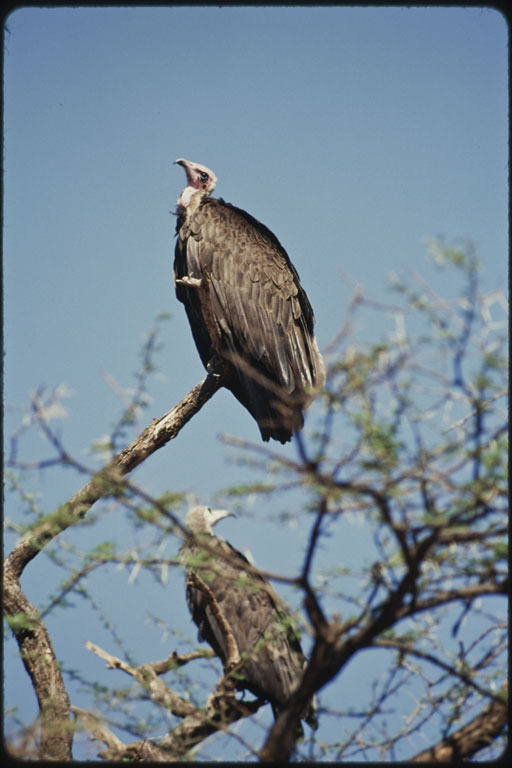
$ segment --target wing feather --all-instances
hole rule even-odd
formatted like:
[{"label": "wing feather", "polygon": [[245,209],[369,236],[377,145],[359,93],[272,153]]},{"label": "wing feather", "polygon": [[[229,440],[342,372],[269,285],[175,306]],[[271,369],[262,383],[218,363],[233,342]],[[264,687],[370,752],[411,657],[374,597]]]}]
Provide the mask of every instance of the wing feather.
[{"label": "wing feather", "polygon": [[[211,555],[206,560],[198,547],[183,548],[191,562],[202,560],[203,567],[197,570],[198,575],[208,583],[233,634],[240,654],[246,659],[243,669],[244,681],[241,687],[246,687],[256,695],[267,699],[276,707],[282,706],[298,682],[305,660],[296,631],[285,604],[265,577],[248,574],[245,570],[246,558],[225,541],[212,536],[209,545],[224,555],[229,555],[229,560]],[[200,638],[209,643],[224,663],[227,658],[226,640],[204,593],[192,586],[187,586],[187,602],[193,618],[199,629]]]}]

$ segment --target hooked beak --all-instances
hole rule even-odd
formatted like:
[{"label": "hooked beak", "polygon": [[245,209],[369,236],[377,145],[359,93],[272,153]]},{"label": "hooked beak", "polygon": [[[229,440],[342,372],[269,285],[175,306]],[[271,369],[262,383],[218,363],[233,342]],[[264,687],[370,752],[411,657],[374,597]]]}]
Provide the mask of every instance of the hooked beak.
[{"label": "hooked beak", "polygon": [[232,512],[227,510],[212,510],[213,513],[215,517],[215,520],[214,524],[215,524],[221,520],[231,516],[236,517],[235,513]]},{"label": "hooked beak", "polygon": [[195,175],[191,169],[193,168],[193,163],[181,158],[178,159],[173,162],[183,167],[185,171],[188,185],[195,187],[193,188],[198,188],[198,185],[196,181]]}]

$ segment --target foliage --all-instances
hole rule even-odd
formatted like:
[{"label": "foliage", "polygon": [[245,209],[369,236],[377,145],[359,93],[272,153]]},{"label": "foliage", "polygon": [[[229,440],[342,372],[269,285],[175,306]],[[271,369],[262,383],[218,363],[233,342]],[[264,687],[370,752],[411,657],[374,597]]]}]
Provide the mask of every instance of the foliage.
[{"label": "foliage", "polygon": [[[252,479],[224,489],[220,496],[243,510],[261,499],[261,525],[286,526],[300,518],[306,554],[294,557],[296,577],[271,574],[296,603],[303,599],[302,625],[309,633],[309,666],[288,710],[271,729],[254,709],[241,712],[226,695],[226,679],[216,683],[220,665],[175,624],[167,602],[159,615],[146,613],[148,632],[162,632],[175,650],[164,662],[137,661],[112,616],[104,612],[99,597],[102,583],[113,572],[126,574],[128,584],[144,578],[145,589],[183,588],[176,553],[183,531],[179,518],[185,508],[185,493],[174,487],[154,498],[120,473],[104,475],[68,456],[49,423],[60,415],[61,393],[39,394],[12,441],[8,463],[9,493],[18,498],[19,519],[5,523],[20,535],[49,520],[27,478],[64,463],[97,478],[102,501],[75,520],[69,510],[51,518],[56,531],[43,540],[39,550],[63,577],[49,588],[39,614],[44,621],[79,602],[115,646],[117,655],[90,648],[135,681],[121,688],[107,677],[92,683],[85,671],[62,665],[67,687],[87,698],[105,721],[74,707],[78,724],[107,745],[106,757],[164,759],[162,755],[182,756],[287,759],[293,751],[297,759],[345,761],[413,759],[429,747],[447,748],[456,741],[464,756],[497,757],[504,747],[503,702],[506,698],[507,490],[507,379],[505,304],[502,293],[483,294],[479,284],[479,266],[471,244],[452,245],[433,240],[428,250],[446,285],[457,275],[462,287],[456,298],[444,298],[414,273],[406,279],[392,278],[393,303],[372,302],[357,289],[338,335],[324,355],[329,366],[326,387],[308,419],[308,429],[296,438],[297,454],[225,438]],[[156,325],[144,347],[136,388],[110,434],[100,442],[101,455],[111,461],[144,410],[158,342]],[[21,462],[17,446],[23,433],[36,426],[43,430],[55,454],[40,461]],[[320,730],[295,745],[297,713],[314,690],[320,693]],[[128,514],[137,542],[101,541],[102,519],[119,513]],[[31,729],[10,717],[9,736],[12,752],[29,755]],[[17,611],[7,619],[15,635],[31,629],[33,616]],[[224,734],[204,740],[218,729],[219,701],[227,703],[222,716],[231,725]],[[383,330],[381,338],[361,341],[364,320]],[[81,535],[55,534],[72,524]],[[198,726],[198,710],[207,714],[207,725]],[[464,728],[471,722],[473,739]]]}]

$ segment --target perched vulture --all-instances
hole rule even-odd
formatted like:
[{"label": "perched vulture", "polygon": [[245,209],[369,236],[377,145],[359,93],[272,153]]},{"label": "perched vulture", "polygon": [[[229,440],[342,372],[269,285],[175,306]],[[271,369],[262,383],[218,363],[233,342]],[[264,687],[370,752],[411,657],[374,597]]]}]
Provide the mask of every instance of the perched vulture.
[{"label": "perched vulture", "polygon": [[176,162],[186,170],[187,185],[178,200],[174,272],[177,297],[185,306],[194,339],[204,366],[213,373],[220,365],[229,372],[225,385],[251,414],[258,424],[263,440],[274,439],[284,443],[290,440],[293,432],[303,427],[303,412],[325,380],[324,366],[314,335],[314,317],[312,308],[287,253],[271,231],[245,211],[210,195],[217,182],[216,174],[202,165],[179,158]]},{"label": "perched vulture", "polygon": [[[232,514],[224,510],[214,510],[208,507],[196,506],[188,511],[184,522],[188,529],[207,545],[207,549],[196,543],[185,542],[181,549],[181,558],[185,565],[187,577],[186,597],[190,613],[199,630],[199,639],[208,642],[225,667],[228,657],[228,645],[227,634],[213,606],[213,596],[237,646],[238,653],[243,661],[242,668],[235,668],[238,689],[247,689],[257,697],[269,701],[276,717],[299,682],[305,662],[297,631],[284,603],[265,577],[246,571],[250,561],[227,542],[213,535],[213,526],[220,520]],[[313,729],[317,727],[314,697],[302,716]],[[201,583],[206,584],[210,594],[200,588]]]}]

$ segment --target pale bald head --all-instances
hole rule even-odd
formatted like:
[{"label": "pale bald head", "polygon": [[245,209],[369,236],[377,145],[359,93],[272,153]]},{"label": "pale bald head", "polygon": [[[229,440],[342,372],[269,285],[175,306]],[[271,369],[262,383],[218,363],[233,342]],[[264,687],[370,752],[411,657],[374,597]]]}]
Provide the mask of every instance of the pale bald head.
[{"label": "pale bald head", "polygon": [[185,524],[192,533],[203,533],[213,535],[213,527],[221,520],[230,516],[234,516],[232,512],[225,510],[215,510],[210,507],[204,506],[196,506],[189,509],[185,518]]},{"label": "pale bald head", "polygon": [[217,178],[213,172],[204,165],[183,159],[177,159],[175,163],[181,165],[185,170],[187,177],[187,186],[179,197],[178,204],[188,207],[192,199],[209,195],[214,189],[217,182]]}]

